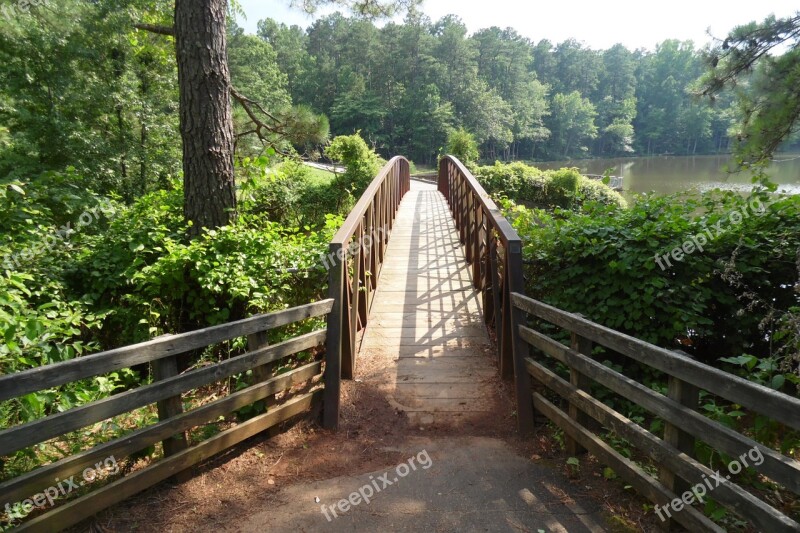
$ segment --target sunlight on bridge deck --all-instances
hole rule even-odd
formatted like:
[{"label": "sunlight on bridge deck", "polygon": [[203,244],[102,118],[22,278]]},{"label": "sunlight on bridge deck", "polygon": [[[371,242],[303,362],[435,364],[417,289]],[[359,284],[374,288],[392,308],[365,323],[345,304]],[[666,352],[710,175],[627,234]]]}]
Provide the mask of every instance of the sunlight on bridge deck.
[{"label": "sunlight on bridge deck", "polygon": [[498,392],[492,385],[496,370],[493,358],[493,349],[484,324],[479,296],[473,287],[470,274],[452,217],[445,200],[433,185],[413,181],[411,190],[402,201],[391,236],[359,356],[362,379],[378,384],[394,407],[405,412],[413,424],[459,425],[472,423],[497,409]]}]

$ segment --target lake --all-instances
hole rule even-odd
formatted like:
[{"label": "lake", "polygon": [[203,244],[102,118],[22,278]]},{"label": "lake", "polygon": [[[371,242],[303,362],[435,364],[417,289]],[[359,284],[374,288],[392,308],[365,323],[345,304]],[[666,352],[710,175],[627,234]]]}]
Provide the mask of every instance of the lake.
[{"label": "lake", "polygon": [[[718,188],[748,192],[752,186],[749,172],[728,173],[726,169],[728,165],[733,166],[732,160],[726,155],[711,156],[662,156],[627,158],[613,158],[548,162],[536,162],[530,164],[543,169],[555,169],[563,167],[577,167],[585,174],[604,174],[607,169],[611,169],[611,175],[623,177],[623,188],[628,194],[654,191],[665,194],[685,191],[693,188],[703,190]],[[781,154],[776,156],[768,171],[773,182],[779,184],[779,191],[792,194],[800,194],[800,154]]]}]

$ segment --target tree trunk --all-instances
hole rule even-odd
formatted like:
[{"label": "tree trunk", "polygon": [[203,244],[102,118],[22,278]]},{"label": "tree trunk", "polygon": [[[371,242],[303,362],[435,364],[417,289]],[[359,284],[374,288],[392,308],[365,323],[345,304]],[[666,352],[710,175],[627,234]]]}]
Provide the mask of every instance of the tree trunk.
[{"label": "tree trunk", "polygon": [[189,234],[196,236],[205,228],[212,228],[228,224],[236,218],[236,203],[234,173],[234,138],[230,90],[231,86],[226,44],[226,0],[175,0],[175,32],[180,104],[180,127],[183,149],[184,195],[184,212],[186,219],[192,223]]}]

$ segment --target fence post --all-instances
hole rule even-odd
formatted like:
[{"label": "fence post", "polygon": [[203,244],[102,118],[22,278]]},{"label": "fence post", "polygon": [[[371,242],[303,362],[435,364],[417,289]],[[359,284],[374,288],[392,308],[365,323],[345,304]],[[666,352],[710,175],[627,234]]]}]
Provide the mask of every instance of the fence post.
[{"label": "fence post", "polygon": [[[274,370],[279,362],[275,361],[253,368],[253,385],[266,381],[272,377]],[[260,331],[247,336],[247,341],[248,351],[253,351],[264,348],[269,346],[267,331]],[[271,395],[265,399],[265,411],[276,404],[275,396]],[[267,429],[267,435],[273,437],[279,433],[279,429],[277,425]]]},{"label": "fence post", "polygon": [[323,427],[327,429],[337,429],[339,420],[341,377],[342,343],[343,311],[344,270],[342,261],[339,257],[342,247],[341,243],[330,243],[329,247],[331,263],[331,267],[329,271],[329,296],[334,299],[333,305],[327,319],[326,355],[324,380],[325,384],[323,400]]},{"label": "fence post", "polygon": [[517,240],[508,243],[506,273],[508,280],[509,293],[504,295],[509,315],[505,316],[503,322],[510,322],[510,335],[511,339],[517,410],[518,430],[521,436],[530,436],[534,429],[532,390],[532,381],[524,360],[528,352],[528,345],[520,335],[519,330],[524,312],[513,304],[511,296],[514,293],[524,294],[524,280],[521,241]]},{"label": "fence post", "polygon": [[[699,402],[699,388],[676,377],[669,375],[667,397],[693,410],[697,409]],[[665,421],[663,441],[676,448],[690,457],[695,458],[694,450],[695,440],[694,436],[684,431],[678,426]],[[678,496],[690,489],[690,483],[680,478],[667,468],[662,466],[659,471],[659,478],[660,482]],[[665,528],[673,529],[679,526],[673,519],[666,519]],[[679,350],[675,350],[676,355],[693,359],[689,354]]]},{"label": "fence post", "polygon": [[[174,355],[153,361],[153,381],[158,382],[178,375],[177,356]],[[183,412],[182,400],[180,394],[157,402],[157,409],[159,421],[163,421],[178,415]],[[168,457],[188,448],[188,442],[185,432],[179,432],[162,441],[164,456]],[[191,478],[191,470],[185,470],[174,474],[173,479],[178,482],[184,482]]]},{"label": "fence post", "polygon": [[[590,340],[580,336],[573,332],[571,335],[571,348],[580,353],[587,356],[591,356],[593,346]],[[570,368],[570,383],[577,388],[582,390],[589,391],[591,380],[573,368]],[[582,411],[575,404],[570,403],[568,408],[570,417],[583,427],[586,427],[590,419],[588,415]],[[574,456],[586,453],[587,450],[576,441],[566,435],[565,440],[565,445],[568,456]]]}]

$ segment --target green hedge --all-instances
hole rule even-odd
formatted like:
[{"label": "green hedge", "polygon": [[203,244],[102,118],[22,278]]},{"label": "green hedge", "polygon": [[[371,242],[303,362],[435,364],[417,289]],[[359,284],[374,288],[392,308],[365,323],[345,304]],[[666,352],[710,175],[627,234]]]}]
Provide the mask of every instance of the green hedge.
[{"label": "green hedge", "polygon": [[[506,203],[507,213],[524,241],[529,295],[568,311],[581,313],[597,322],[667,348],[679,348],[715,365],[720,357],[745,353],[770,360],[797,379],[798,340],[797,321],[800,256],[800,196],[786,197],[771,202],[757,197],[746,199],[733,193],[717,191],[694,196],[668,197],[642,196],[629,210],[595,204],[584,211],[531,209]],[[717,225],[725,230],[717,236]]]},{"label": "green hedge", "polygon": [[548,208],[558,207],[567,208],[581,208],[585,203],[596,202],[617,207],[626,207],[626,201],[620,194],[601,182],[583,177],[576,168],[564,168],[557,170],[544,171],[520,162],[506,163],[497,162],[493,165],[477,167],[473,169],[475,175],[490,194],[497,195],[504,195],[513,200],[531,207]]}]

